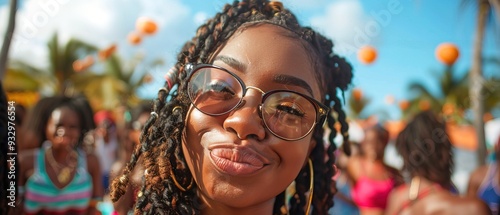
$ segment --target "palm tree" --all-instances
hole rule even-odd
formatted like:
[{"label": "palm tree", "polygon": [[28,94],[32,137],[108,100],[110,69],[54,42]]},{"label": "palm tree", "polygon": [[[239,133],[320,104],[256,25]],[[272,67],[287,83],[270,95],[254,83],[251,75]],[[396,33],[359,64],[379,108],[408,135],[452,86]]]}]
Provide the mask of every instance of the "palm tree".
[{"label": "palm tree", "polygon": [[426,86],[419,82],[410,83],[409,90],[415,94],[414,98],[410,100],[410,105],[404,112],[404,118],[411,117],[411,115],[424,109],[429,109],[437,113],[443,112],[443,115],[448,119],[460,123],[464,123],[465,119],[462,114],[465,110],[469,108],[470,104],[468,101],[468,85],[467,74],[461,75],[457,75],[452,66],[447,66],[444,71],[437,76],[439,83],[439,92],[433,94]]},{"label": "palm tree", "polygon": [[[91,73],[82,73],[78,75],[80,81],[75,84],[75,88],[79,89],[87,95],[89,95],[91,102],[96,109],[111,109],[118,106],[133,106],[139,103],[141,100],[136,93],[139,87],[150,81],[151,77],[146,69],[142,69],[144,63],[142,56],[137,56],[125,63],[116,54],[112,54],[106,61],[104,74],[95,76]],[[149,68],[161,65],[163,65],[163,61],[159,60],[156,60],[143,67]]]},{"label": "palm tree", "polygon": [[74,90],[74,83],[78,80],[75,80],[77,73],[73,67],[73,63],[78,59],[93,53],[95,53],[99,50],[94,46],[77,39],[70,39],[64,46],[60,46],[57,34],[55,34],[48,43],[49,53],[49,60],[50,64],[49,73],[51,76],[55,78],[55,85],[54,89],[56,93],[63,94],[68,93],[72,90]]},{"label": "palm tree", "polygon": [[[473,47],[472,67],[470,72],[471,76],[470,95],[472,108],[474,115],[474,119],[473,123],[477,134],[478,142],[478,164],[484,166],[487,153],[484,129],[484,122],[483,118],[484,112],[484,98],[483,94],[484,88],[484,80],[482,72],[483,60],[483,44],[488,16],[492,13],[493,15],[492,5],[494,6],[498,16],[500,16],[498,13],[499,9],[500,0],[476,0],[478,8],[476,28]],[[463,2],[468,2],[467,0]]]},{"label": "palm tree", "polygon": [[17,9],[17,5],[18,1],[16,0],[10,0],[9,15],[8,23],[6,31],[4,38],[2,47],[0,51],[0,79],[3,79],[3,77],[7,69],[6,63],[7,63],[8,54],[13,35],[15,27],[15,20]]},{"label": "palm tree", "polygon": [[348,105],[349,112],[350,118],[354,119],[358,119],[362,118],[362,112],[363,112],[370,101],[366,96],[363,96],[363,93],[361,89],[357,88],[352,90],[347,103]]}]

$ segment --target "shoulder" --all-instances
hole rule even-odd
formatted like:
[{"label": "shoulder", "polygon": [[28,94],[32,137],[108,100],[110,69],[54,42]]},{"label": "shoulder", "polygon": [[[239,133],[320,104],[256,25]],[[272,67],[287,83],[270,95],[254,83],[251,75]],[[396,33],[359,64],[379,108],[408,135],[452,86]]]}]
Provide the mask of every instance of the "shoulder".
[{"label": "shoulder", "polygon": [[462,207],[458,210],[468,211],[472,214],[479,215],[487,215],[491,214],[491,212],[487,204],[478,198],[474,197],[469,197],[465,196],[467,197],[456,197],[455,204],[452,205],[456,206],[461,205]]},{"label": "shoulder", "polygon": [[89,153],[83,152],[86,158],[87,166],[90,167],[98,166],[99,165],[99,161],[97,155],[96,157],[95,153]]},{"label": "shoulder", "polygon": [[488,171],[489,167],[489,165],[484,165],[482,166],[481,166],[474,170],[471,174],[470,178],[473,179],[483,179],[486,175]]},{"label": "shoulder", "polygon": [[25,169],[31,166],[31,169],[34,165],[35,155],[39,150],[38,148],[36,149],[31,149],[20,152],[18,157],[19,161],[22,165],[19,166],[23,167],[27,167],[22,169]]},{"label": "shoulder", "polygon": [[361,170],[360,167],[361,166],[362,158],[359,156],[351,156],[348,161],[347,166],[347,171],[350,176],[351,177],[355,180],[358,178]]},{"label": "shoulder", "polygon": [[469,182],[469,186],[479,186],[482,182],[486,176],[488,171],[489,166],[488,165],[484,165],[484,166],[479,167],[470,174]]},{"label": "shoulder", "polygon": [[350,156],[348,162],[347,167],[350,168],[358,169],[361,164],[362,160],[362,157],[358,156]]},{"label": "shoulder", "polygon": [[27,179],[32,175],[34,171],[36,154],[39,149],[37,148],[38,149],[33,149],[25,150],[19,153],[18,156],[19,165],[20,171],[19,170],[20,185],[24,184]]},{"label": "shoulder", "polygon": [[388,200],[387,213],[385,214],[395,214],[402,206],[405,202],[406,201],[408,201],[408,190],[404,183],[403,185],[399,186],[391,191],[389,195]]}]

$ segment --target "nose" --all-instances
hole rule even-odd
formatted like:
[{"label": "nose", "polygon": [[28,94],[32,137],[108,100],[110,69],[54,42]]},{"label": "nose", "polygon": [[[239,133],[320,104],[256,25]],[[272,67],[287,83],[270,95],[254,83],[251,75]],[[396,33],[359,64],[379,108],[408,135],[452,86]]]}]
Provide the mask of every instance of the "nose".
[{"label": "nose", "polygon": [[224,122],[223,127],[227,130],[235,132],[237,136],[241,139],[256,138],[254,139],[261,140],[265,138],[266,133],[263,122],[259,114],[259,107],[261,100],[261,95],[259,91],[248,91],[244,97],[242,102],[237,109],[233,110],[229,115]]}]

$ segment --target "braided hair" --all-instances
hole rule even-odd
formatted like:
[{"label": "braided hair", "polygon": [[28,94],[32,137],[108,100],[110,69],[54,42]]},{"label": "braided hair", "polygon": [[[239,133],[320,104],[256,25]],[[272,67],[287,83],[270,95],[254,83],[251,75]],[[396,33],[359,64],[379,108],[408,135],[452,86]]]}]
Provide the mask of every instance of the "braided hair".
[{"label": "braided hair", "polygon": [[411,177],[418,176],[423,177],[439,184],[443,187],[448,188],[452,188],[451,176],[454,163],[453,162],[452,146],[447,134],[444,120],[440,118],[430,111],[425,111],[416,115],[414,118],[398,136],[396,142],[396,148],[398,152],[402,157],[404,162],[404,170],[409,172]]},{"label": "braided hair", "polygon": [[[270,2],[266,0],[241,0],[227,5],[211,19],[199,27],[194,38],[186,43],[178,55],[176,65],[167,73],[165,85],[158,93],[153,105],[153,112],[145,125],[140,138],[141,144],[136,147],[121,176],[113,181],[110,194],[112,201],[116,201],[124,194],[130,179],[130,174],[141,156],[145,170],[143,183],[135,206],[135,214],[199,214],[201,205],[196,193],[196,186],[190,186],[193,180],[182,152],[181,136],[190,102],[186,93],[186,88],[188,75],[185,68],[188,63],[209,63],[215,52],[239,29],[261,23],[268,23],[288,29],[307,50],[313,63],[317,80],[320,86],[323,103],[335,110],[327,119],[327,125],[331,131],[326,144],[316,144],[310,155],[314,168],[314,192],[312,204],[313,214],[326,214],[333,205],[333,193],[331,189],[332,177],[335,173],[333,166],[335,159],[334,152],[337,146],[332,142],[337,133],[334,124],[338,121],[341,125],[341,132],[346,143],[348,138],[347,131],[346,115],[342,108],[341,100],[338,95],[349,87],[352,77],[352,66],[333,52],[333,42],[310,28],[300,26],[296,17],[279,2]],[[305,214],[306,194],[309,189],[309,170],[306,165],[295,178],[295,191],[289,202],[285,203],[285,192],[280,193],[275,200],[273,214],[283,214],[282,207],[288,205],[290,214]],[[324,128],[318,125],[312,134],[316,143],[323,143]],[[348,144],[343,144],[343,150],[350,155],[350,148]],[[167,96],[172,98],[167,101]]]}]

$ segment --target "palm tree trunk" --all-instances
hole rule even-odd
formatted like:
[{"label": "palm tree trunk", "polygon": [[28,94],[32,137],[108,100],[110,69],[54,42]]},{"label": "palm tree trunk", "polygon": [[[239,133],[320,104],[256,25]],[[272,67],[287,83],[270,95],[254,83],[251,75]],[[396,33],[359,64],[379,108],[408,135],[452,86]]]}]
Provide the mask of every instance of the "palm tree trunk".
[{"label": "palm tree trunk", "polygon": [[15,18],[17,10],[17,0],[10,0],[9,17],[8,23],[6,31],[4,38],[2,47],[0,51],[0,80],[2,80],[7,69],[7,62],[8,54],[13,35],[15,27]]},{"label": "palm tree trunk", "polygon": [[472,66],[470,74],[471,81],[470,96],[471,104],[474,115],[474,119],[473,123],[476,131],[478,143],[477,156],[479,165],[484,165],[487,155],[485,139],[484,123],[483,119],[484,111],[484,99],[483,91],[484,79],[482,73],[482,61],[483,57],[482,55],[483,43],[487,18],[490,10],[490,6],[487,0],[479,0],[478,2],[479,10],[477,16],[478,16],[473,48],[473,53]]},{"label": "palm tree trunk", "polygon": [[493,8],[495,12],[496,16],[498,22],[500,23],[500,0],[489,0],[490,4]]}]

